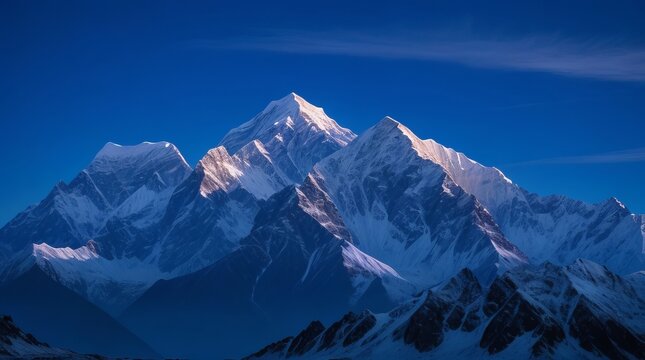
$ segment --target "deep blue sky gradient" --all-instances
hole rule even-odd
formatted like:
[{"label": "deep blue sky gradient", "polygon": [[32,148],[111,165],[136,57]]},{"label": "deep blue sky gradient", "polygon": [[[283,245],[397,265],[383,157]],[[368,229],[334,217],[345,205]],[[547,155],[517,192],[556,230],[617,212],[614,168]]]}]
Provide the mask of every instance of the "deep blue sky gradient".
[{"label": "deep blue sky gradient", "polygon": [[[542,194],[558,193],[594,203],[616,195],[632,212],[645,213],[645,161],[615,162],[593,161],[596,155],[616,151],[645,148],[645,83],[640,79],[620,81],[589,76],[568,76],[546,71],[465,65],[452,61],[278,51],[262,49],[234,49],[238,39],[262,39],[267,34],[293,31],[320,34],[349,32],[368,35],[441,33],[446,36],[516,39],[544,36],[574,43],[645,49],[645,6],[643,2],[557,2],[529,5],[512,2],[452,2],[425,4],[398,1],[380,5],[376,2],[284,2],[279,5],[239,1],[215,3],[147,1],[6,1],[0,4],[0,203],[0,225],[20,211],[43,198],[58,180],[70,181],[108,140],[123,144],[163,140],[174,142],[192,165],[230,129],[251,118],[269,102],[293,91],[325,110],[342,125],[360,133],[386,115],[393,116],[423,138],[432,138],[480,162],[497,168],[526,189]],[[642,70],[643,63],[635,63],[634,72]],[[577,161],[581,155],[592,161]],[[218,46],[195,45],[213,42]]]}]

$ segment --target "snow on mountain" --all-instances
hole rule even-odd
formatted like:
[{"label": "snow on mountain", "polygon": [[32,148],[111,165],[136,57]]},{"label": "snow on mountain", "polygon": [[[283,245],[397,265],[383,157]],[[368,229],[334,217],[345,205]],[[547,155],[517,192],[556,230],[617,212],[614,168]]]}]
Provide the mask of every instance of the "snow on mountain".
[{"label": "snow on mountain", "polygon": [[[294,93],[271,103],[254,118],[230,132],[191,169],[174,145],[163,142],[124,146],[108,142],[88,166],[68,184],[59,182],[44,200],[22,212],[0,230],[0,283],[5,283],[35,269],[114,315],[125,309],[130,324],[149,336],[148,340],[174,356],[203,356],[212,350],[212,337],[202,335],[226,332],[218,342],[222,355],[232,355],[301,326],[312,316],[327,321],[350,309],[385,311],[408,299],[418,288],[445,284],[393,315],[365,313],[349,315],[332,330],[314,324],[298,338],[273,345],[293,347],[302,355],[313,340],[326,343],[320,357],[338,356],[337,340],[360,358],[374,349],[413,357],[441,327],[429,317],[427,308],[445,316],[449,328],[439,338],[438,356],[486,356],[491,353],[513,354],[537,346],[534,337],[549,336],[538,348],[577,357],[589,350],[610,356],[630,354],[629,346],[605,333],[608,326],[626,338],[634,334],[642,337],[642,271],[645,266],[645,215],[633,215],[615,198],[593,205],[558,196],[538,196],[520,188],[495,168],[484,166],[432,140],[422,140],[397,121],[387,117],[358,137]],[[448,292],[465,287],[476,288],[494,281],[486,295],[466,304]],[[570,264],[580,257],[592,259],[623,275],[638,271],[622,279],[601,266],[582,261],[563,269],[549,264],[526,271],[526,262]],[[419,327],[432,326],[432,333],[401,334],[414,315]],[[489,301],[522,318],[504,318],[487,311]],[[537,328],[505,328],[510,321],[531,322],[537,317],[543,320]],[[472,330],[456,333],[449,318],[472,322]],[[456,301],[468,315],[443,311]],[[555,308],[559,305],[579,312],[567,318]],[[444,281],[458,273],[451,288]],[[593,334],[581,334],[582,327],[595,329]],[[242,343],[250,327],[253,340]],[[510,331],[510,338],[489,337]],[[471,273],[459,273],[464,266],[473,269]],[[619,350],[606,345],[606,336]],[[383,338],[397,332],[398,339]],[[517,307],[502,304],[501,298]]]},{"label": "snow on mountain", "polygon": [[295,93],[291,93],[280,100],[272,101],[264,110],[249,121],[230,131],[219,144],[231,153],[235,153],[244,146],[254,140],[259,140],[266,148],[277,165],[289,178],[294,183],[302,181],[314,164],[323,158],[351,142],[356,136],[349,130],[341,127],[332,119],[326,115],[322,108],[314,106]]},{"label": "snow on mountain", "polygon": [[445,169],[423,154],[425,144],[398,122],[390,118],[385,118],[346,147],[323,160],[314,167],[313,176],[328,193],[360,249],[393,267],[405,278],[424,286],[429,286],[450,277],[466,266],[472,266],[482,279],[492,278],[499,268],[507,268],[526,262],[525,257],[515,246],[508,242],[489,214],[478,201],[455,183]]},{"label": "snow on mountain", "polygon": [[[183,181],[191,170],[175,146],[167,142],[160,142],[126,146],[109,143],[102,148],[87,168],[68,184],[59,183],[44,200],[20,214],[0,230],[0,242],[4,245],[6,257],[0,264],[0,278],[4,281],[17,277],[34,264],[40,267],[50,276],[109,311],[113,312],[123,307],[160,276],[161,270],[153,271],[150,264],[136,257],[147,244],[135,236],[119,236],[118,241],[101,241],[107,238],[114,240],[116,233],[133,232],[145,233],[155,223],[159,221],[176,186]],[[116,248],[133,250],[117,252]]]},{"label": "snow on mountain", "polygon": [[126,199],[113,213],[113,218],[122,219],[127,221],[133,226],[139,229],[144,229],[155,224],[163,215],[166,209],[168,203],[174,191],[175,187],[162,188],[162,184],[159,178],[155,177],[151,182],[142,186]]},{"label": "snow on mountain", "polygon": [[639,231],[639,225],[644,222],[628,211],[624,205],[614,198],[598,204],[588,204],[561,196],[540,196],[532,194],[515,184],[500,171],[493,167],[486,167],[470,159],[463,154],[439,144],[433,140],[421,140],[401,125],[403,132],[411,139],[414,148],[420,156],[441,166],[459,186],[474,196],[491,214],[508,240],[514,244],[534,262],[552,261],[561,264],[568,264],[580,257],[587,258],[607,265],[615,271],[624,274],[643,269],[645,265],[645,246],[643,246],[643,230]]},{"label": "snow on mountain", "polygon": [[112,143],[107,143],[94,158],[87,170],[92,177],[96,185],[111,205],[118,206],[138,189],[153,179],[157,180],[163,187],[175,186],[185,179],[190,167],[178,150],[173,144],[166,142],[145,142],[132,146],[123,146]]},{"label": "snow on mountain", "polygon": [[259,207],[258,201],[266,199],[289,185],[302,182],[313,164],[351,141],[356,136],[350,131],[341,127],[324,113],[322,109],[314,106],[295,94],[290,94],[282,99],[272,102],[259,114],[250,121],[229,132],[218,147],[210,150],[198,163],[193,174],[174,193],[161,224],[161,241],[155,246],[161,268],[176,275],[188,273],[211,264],[237,247],[240,240],[250,232]]},{"label": "snow on mountain", "polygon": [[[202,357],[211,356],[234,356],[271,335],[292,330],[302,325],[302,320],[313,315],[326,319],[335,317],[352,308],[376,307],[385,310],[407,298],[417,290],[390,267],[356,248],[329,198],[310,176],[300,187],[290,186],[272,196],[262,205],[249,235],[240,241],[240,247],[208,267],[195,273],[155,284],[124,312],[124,319],[155,346],[174,356]],[[228,340],[222,343],[216,355],[212,354],[212,340],[193,333],[195,329],[208,334],[226,332]],[[160,335],[157,324],[159,311],[170,315],[166,319],[169,329]],[[237,343],[248,333],[247,320],[253,327],[253,340],[244,344]],[[190,346],[183,346],[175,339],[179,336],[191,338]],[[206,324],[203,319],[214,319]]]},{"label": "snow on mountain", "polygon": [[201,195],[206,196],[218,190],[230,192],[240,186],[252,194],[258,199],[265,199],[292,183],[279,169],[275,167],[269,154],[262,143],[258,140],[253,140],[232,156],[228,154],[227,149],[221,146],[210,150],[204,158],[197,165],[204,170],[205,176],[200,188]]},{"label": "snow on mountain", "polygon": [[96,156],[87,169],[83,170],[69,184],[59,183],[43,201],[19,214],[0,230],[0,241],[12,251],[17,251],[33,243],[46,243],[55,247],[79,247],[98,234],[112,216],[130,216],[135,202],[134,209],[143,208],[150,204],[150,197],[138,196],[120,209],[129,197],[147,185],[157,182],[156,190],[174,187],[186,177],[190,169],[174,145],[166,142],[160,143],[144,143],[134,146],[124,146],[108,143]]},{"label": "snow on mountain", "polygon": [[52,279],[77,293],[109,313],[116,315],[138,297],[142,292],[159,279],[172,276],[159,270],[156,264],[138,259],[134,257],[111,257],[99,251],[100,244],[91,239],[86,245],[74,249],[69,247],[56,248],[45,243],[32,245],[17,253],[4,264],[0,277],[5,282],[10,281],[36,266]]},{"label": "snow on mountain", "polygon": [[[271,103],[253,122],[263,129],[236,148],[232,155],[222,146],[210,150],[192,171],[175,146],[167,142],[152,143],[146,142],[133,146],[123,146],[112,143],[106,144],[87,167],[69,185],[62,183],[55,188],[47,199],[17,217],[0,232],[3,248],[0,255],[3,278],[19,275],[18,269],[25,269],[34,262],[52,276],[110,312],[118,312],[156,279],[173,277],[195,271],[213,263],[239,246],[239,240],[250,233],[260,202],[291,184],[302,181],[311,164],[349,142],[354,134],[339,126],[322,111],[295,95]],[[68,251],[82,252],[90,239],[96,254],[91,261],[65,257]],[[48,244],[48,256],[40,256],[42,247],[32,252],[32,244]],[[128,268],[132,275],[116,270],[122,267]],[[270,151],[260,139],[269,139]],[[268,126],[267,120],[282,125]]]},{"label": "snow on mountain", "polygon": [[248,234],[252,227],[254,218],[259,208],[258,199],[243,186],[240,178],[245,177],[237,159],[230,156],[224,147],[218,147],[209,151],[198,163],[193,173],[176,189],[158,226],[159,237],[153,245],[152,256],[164,272],[171,272],[176,275],[186,274],[212,264],[239,246],[239,240]]},{"label": "snow on mountain", "polygon": [[118,313],[135,300],[140,294],[157,280],[169,276],[160,271],[156,265],[139,261],[135,258],[107,259],[98,254],[94,242],[90,241],[87,245],[76,249],[66,248],[53,248],[46,244],[33,244],[33,258],[35,263],[54,280],[78,293],[95,304],[111,313]]},{"label": "snow on mountain", "polygon": [[[97,154],[89,166],[69,184],[59,183],[46,199],[22,213],[0,230],[0,258],[6,267],[14,267],[10,260],[20,249],[43,243],[58,248],[79,248],[92,238],[105,258],[135,258],[147,262],[159,262],[163,272],[185,273],[212,263],[235,247],[237,242],[250,231],[257,207],[255,200],[243,193],[248,192],[257,200],[265,199],[286,186],[302,179],[313,163],[347,143],[354,135],[326,116],[322,110],[292,94],[271,104],[250,122],[231,132],[223,142],[236,151],[231,157],[223,146],[212,150],[201,160],[193,178],[198,178],[201,197],[196,207],[189,185],[198,181],[186,179],[191,169],[174,145],[167,142],[149,143],[129,146],[107,143]],[[208,228],[183,250],[179,243],[186,237],[178,234],[185,227],[194,227],[191,218],[215,229],[208,234]],[[233,138],[240,139],[243,134],[248,137],[238,146],[231,143]],[[221,189],[231,201],[222,199],[222,195],[210,196]],[[240,130],[250,127],[259,131],[251,134]],[[185,231],[186,236],[196,236],[194,231]],[[270,143],[271,154],[262,139]],[[191,199],[182,199],[186,194]]]},{"label": "snow on mountain", "polygon": [[300,358],[313,359],[350,358],[354,359],[389,358],[419,359],[426,358],[487,358],[506,359],[529,358],[571,358],[594,359],[599,357],[628,359],[641,357],[645,349],[644,339],[645,299],[636,294],[629,282],[600,265],[582,259],[569,266],[561,267],[548,263],[535,268],[519,267],[497,277],[488,289],[483,289],[472,272],[466,269],[436,288],[387,313],[377,314],[367,311],[359,314],[349,313],[327,328],[316,320],[295,337],[288,337],[269,345],[244,359],[267,359]]}]

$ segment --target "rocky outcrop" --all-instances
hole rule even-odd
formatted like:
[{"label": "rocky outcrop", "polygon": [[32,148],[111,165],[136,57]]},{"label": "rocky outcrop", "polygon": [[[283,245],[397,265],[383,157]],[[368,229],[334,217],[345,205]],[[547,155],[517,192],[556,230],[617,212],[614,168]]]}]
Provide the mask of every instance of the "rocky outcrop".
[{"label": "rocky outcrop", "polygon": [[[501,356],[501,358],[594,358],[598,356],[613,359],[626,359],[641,358],[645,350],[645,302],[636,292],[630,282],[614,274],[604,267],[588,261],[580,260],[570,266],[562,267],[547,263],[541,266],[518,268],[497,277],[487,289],[483,289],[471,271],[466,269],[445,283],[422,294],[387,314],[347,314],[311,342],[319,345],[299,354],[311,359],[325,359],[339,357],[366,359],[376,356],[383,358],[400,358],[422,356],[435,358]],[[280,351],[273,354],[274,358],[288,357],[288,352]]]}]

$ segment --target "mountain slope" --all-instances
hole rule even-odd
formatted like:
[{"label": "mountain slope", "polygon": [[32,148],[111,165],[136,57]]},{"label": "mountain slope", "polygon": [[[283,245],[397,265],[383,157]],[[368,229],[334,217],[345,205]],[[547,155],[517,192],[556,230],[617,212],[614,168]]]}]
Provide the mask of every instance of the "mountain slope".
[{"label": "mountain slope", "polygon": [[259,139],[249,138],[249,143],[241,144],[232,155],[222,146],[210,150],[200,161],[192,172],[175,146],[169,143],[143,143],[135,146],[105,145],[87,168],[68,185],[60,183],[45,201],[18,216],[0,231],[0,281],[7,281],[36,263],[50,276],[113,314],[118,314],[157,279],[174,277],[195,271],[211,264],[237,247],[240,239],[249,234],[260,202],[287,186],[304,179],[291,159],[310,157],[311,163],[349,141],[353,134],[339,126],[319,109],[293,94],[282,99],[271,103],[261,118],[265,121],[282,121],[282,125],[264,129],[261,137],[270,136],[271,153]]},{"label": "mountain slope", "polygon": [[568,264],[580,257],[590,259],[606,265],[618,273],[626,274],[643,269],[645,265],[645,259],[643,243],[643,232],[639,230],[643,223],[642,217],[630,213],[624,205],[614,198],[598,204],[588,204],[562,196],[540,196],[531,193],[514,184],[496,168],[486,167],[468,158],[464,154],[443,146],[432,140],[421,140],[410,133],[420,156],[441,166],[459,186],[474,196],[491,214],[509,241],[516,245],[534,262],[550,261],[560,264]]},{"label": "mountain slope", "polygon": [[[635,295],[603,283],[616,278],[587,265],[587,275],[576,275],[572,269],[558,271],[550,267],[511,271],[507,277],[498,277],[503,271],[546,260],[562,266],[582,256],[602,263],[621,275],[644,269],[645,217],[632,214],[615,198],[594,206],[559,196],[538,196],[521,189],[496,169],[483,166],[431,140],[421,140],[406,127],[387,117],[358,137],[302,98],[294,94],[270,103],[260,114],[227,134],[219,146],[208,151],[192,171],[174,145],[164,142],[124,146],[108,143],[70,184],[59,183],[44,200],[20,214],[0,230],[0,288],[12,286],[15,293],[3,300],[24,316],[31,314],[23,303],[44,312],[43,317],[70,313],[69,303],[84,308],[88,315],[74,324],[75,346],[109,346],[86,336],[96,316],[110,323],[82,298],[115,315],[125,320],[167,355],[199,357],[238,355],[278,334],[287,334],[305,325],[305,319],[333,320],[348,310],[374,312],[350,316],[336,327],[336,332],[358,321],[361,325],[347,341],[353,344],[383,319],[373,313],[384,312],[407,300],[419,288],[434,287],[469,266],[479,287],[496,286],[500,292],[492,294],[523,308],[522,322],[548,314],[539,330],[511,329],[541,337],[541,332],[576,327],[567,338],[583,339],[580,328],[595,328],[594,336],[630,336],[641,331],[637,324],[628,324],[620,318],[639,318],[640,313],[616,312],[614,307],[640,309],[640,304],[624,300]],[[506,346],[503,351],[526,351],[535,345],[530,338],[518,342],[492,336],[483,348]],[[484,327],[478,330],[444,334],[448,344],[464,336],[464,347],[483,341]],[[325,329],[314,323],[293,345],[301,353]],[[576,324],[547,306],[560,301],[580,313]],[[434,294],[427,305],[439,315],[455,298]],[[603,340],[592,339],[585,346],[603,343],[599,352],[626,355],[628,345],[614,349]],[[57,335],[57,322],[30,318],[43,333]],[[485,304],[473,300],[461,309],[478,307],[477,317],[491,321],[497,316],[484,313]],[[555,299],[547,283],[558,283],[557,289],[586,295]],[[623,279],[642,297],[641,272]],[[589,349],[568,340],[560,343],[574,356]],[[592,297],[585,289],[599,286],[613,298]],[[332,352],[337,333],[329,333],[326,342]],[[124,334],[123,346],[138,346]],[[445,356],[455,356],[455,347],[446,347]],[[48,296],[69,300],[44,303]],[[547,353],[555,345],[541,342]],[[515,320],[498,319],[499,326]],[[115,333],[124,330],[103,324]],[[609,317],[622,327],[604,321]],[[619,333],[605,335],[607,328]],[[473,347],[459,349],[471,354]],[[421,321],[429,314],[416,314]]]},{"label": "mountain slope", "polygon": [[81,353],[99,353],[109,356],[123,356],[149,358],[155,358],[159,356],[146,344],[107,314],[72,291],[52,280],[37,267],[33,267],[21,276],[0,287],[0,312],[12,314],[12,317],[26,329],[42,340]]},{"label": "mountain slope", "polygon": [[178,186],[161,221],[156,238],[160,238],[156,251],[161,270],[176,275],[184,274],[209,265],[230,252],[238,245],[239,240],[250,232],[258,206],[258,201],[264,200],[289,185],[302,182],[304,176],[314,163],[351,141],[354,135],[326,116],[322,110],[310,104],[294,93],[270,103],[265,110],[248,122],[233,130],[223,139],[220,146],[210,150],[199,162],[191,176]]},{"label": "mountain slope", "polygon": [[[118,208],[131,196],[139,190],[154,186],[159,191],[166,188],[172,188],[185,178],[190,169],[175,146],[166,142],[144,143],[134,146],[124,146],[108,143],[95,157],[88,167],[76,176],[69,184],[59,183],[43,201],[19,214],[0,230],[0,242],[7,250],[15,252],[32,243],[46,243],[54,247],[77,247],[83,245],[100,231],[111,216],[127,217],[133,213],[133,201],[122,208]],[[146,206],[143,196],[139,196],[137,210]]]},{"label": "mountain slope", "polygon": [[79,360],[102,359],[103,357],[96,355],[82,355],[66,350],[53,347],[35,338],[32,334],[26,333],[14,324],[13,320],[10,316],[4,315],[0,315],[0,359],[60,359]]},{"label": "mountain slope", "polygon": [[337,357],[358,359],[377,358],[495,358],[506,359],[529,358],[575,358],[594,359],[598,356],[617,359],[640,358],[645,350],[645,299],[638,297],[630,284],[604,267],[588,261],[580,260],[570,266],[560,267],[548,263],[536,268],[516,268],[496,278],[488,289],[482,288],[471,271],[466,269],[444,284],[385,314],[366,312],[360,314],[350,313],[327,328],[316,321],[295,337],[288,337],[264,348],[245,359],[286,358],[328,359]]},{"label": "mountain slope", "polygon": [[[313,314],[322,318],[332,318],[352,308],[385,306],[385,310],[409,296],[416,290],[388,266],[363,253],[351,244],[351,238],[328,198],[309,177],[302,186],[287,188],[269,198],[256,217],[253,231],[242,240],[239,248],[210,266],[193,274],[155,284],[124,313],[123,319],[166,355],[203,358],[240,355],[276,333],[286,333],[302,325],[302,319]],[[218,338],[218,350],[212,350],[212,334],[227,333],[225,342]],[[159,313],[166,314],[160,320]],[[159,331],[162,322],[164,331]]]},{"label": "mountain slope", "polygon": [[[124,146],[108,143],[99,151],[89,166],[68,184],[59,183],[45,200],[21,213],[0,230],[0,252],[5,253],[5,259],[0,258],[0,283],[10,281],[35,264],[52,278],[110,312],[117,312],[161,276],[161,271],[142,261],[149,254],[153,226],[164,213],[167,204],[176,186],[183,181],[191,170],[175,146],[167,142],[151,143],[147,142],[132,146]],[[148,236],[132,236],[133,233]]]},{"label": "mountain slope", "polygon": [[441,166],[426,158],[418,151],[418,139],[405,127],[391,118],[385,118],[346,147],[325,159],[315,166],[313,175],[330,196],[360,249],[392,266],[407,279],[424,286],[435,284],[455,274],[464,266],[472,266],[479,277],[485,281],[491,279],[500,267],[507,268],[527,262],[524,256],[512,243],[508,242],[489,214],[477,200],[458,186]]},{"label": "mountain slope", "polygon": [[210,150],[199,162],[191,176],[178,186],[160,223],[157,238],[161,239],[157,245],[157,257],[162,271],[180,275],[208,266],[237,247],[240,240],[251,231],[253,220],[259,208],[258,201],[264,200],[289,185],[302,182],[306,174],[314,163],[348,143],[354,136],[352,132],[341,127],[321,110],[294,94],[290,94],[282,99],[271,102],[265,110],[248,122],[229,132],[218,147]]}]

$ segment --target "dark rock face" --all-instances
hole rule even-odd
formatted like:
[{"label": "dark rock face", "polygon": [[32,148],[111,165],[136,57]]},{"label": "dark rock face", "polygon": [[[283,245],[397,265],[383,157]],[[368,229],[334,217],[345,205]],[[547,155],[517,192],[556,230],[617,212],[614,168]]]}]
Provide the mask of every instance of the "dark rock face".
[{"label": "dark rock face", "polygon": [[460,306],[455,306],[448,316],[447,320],[447,324],[450,329],[454,330],[460,327],[465,314],[464,309]]},{"label": "dark rock face", "polygon": [[309,352],[321,352],[338,347],[348,347],[364,337],[376,324],[376,318],[370,311],[365,311],[360,314],[350,312],[346,314],[339,320],[326,329],[320,321],[314,321],[311,323],[295,337],[288,337],[265,347],[259,351],[243,359],[247,359],[262,358],[271,355],[281,357],[304,356]]},{"label": "dark rock face", "polygon": [[343,342],[343,346],[348,346],[352,344],[362,338],[375,326],[376,322],[376,318],[370,313],[363,313],[363,319],[358,322],[345,338]]},{"label": "dark rock face", "polygon": [[483,310],[484,315],[488,316],[492,315],[499,310],[501,304],[508,298],[509,294],[513,292],[516,288],[514,283],[506,280],[500,280],[492,283],[487,295],[486,296],[485,303],[482,310]]},{"label": "dark rock face", "polygon": [[252,359],[261,358],[265,356],[278,353],[282,353],[292,340],[292,337],[288,337],[281,340],[271,344],[267,346],[255,353],[249,356],[242,358],[244,360],[248,360]]},{"label": "dark rock face", "polygon": [[593,304],[589,303],[586,299],[581,298],[573,312],[571,321],[569,325],[570,334],[579,341],[581,347],[588,351],[613,359],[627,359],[626,352],[638,358],[642,358],[645,353],[645,343],[644,334],[638,335],[633,333],[628,329],[613,319],[601,319],[593,310]]},{"label": "dark rock face", "polygon": [[481,318],[476,310],[473,310],[468,313],[463,322],[462,327],[461,329],[466,332],[470,332],[476,329],[481,323]]},{"label": "dark rock face", "polygon": [[605,267],[583,260],[569,266],[562,267],[547,263],[540,266],[515,269],[497,277],[486,291],[482,289],[472,272],[466,269],[442,285],[391,311],[385,316],[347,314],[315,339],[312,343],[320,344],[317,351],[328,357],[368,358],[372,356],[397,357],[396,348],[387,343],[402,342],[431,357],[435,354],[445,355],[455,345],[453,341],[447,350],[441,347],[448,336],[460,336],[456,332],[479,332],[481,337],[455,350],[454,356],[463,356],[464,351],[484,351],[493,356],[508,350],[510,346],[520,338],[529,343],[512,356],[519,358],[562,358],[579,357],[583,358],[599,356],[614,359],[641,359],[645,353],[645,335],[641,332],[645,311],[645,302],[628,281],[612,273]]},{"label": "dark rock face", "polygon": [[489,322],[483,334],[480,342],[480,346],[487,349],[489,353],[494,354],[503,350],[508,346],[517,338],[528,332],[532,332],[538,336],[538,342],[534,347],[534,353],[538,354],[548,346],[553,346],[560,342],[564,339],[564,332],[560,327],[555,320],[548,316],[540,309],[534,306],[523,298],[520,294],[514,293],[509,300],[502,304],[498,304],[499,310]]},{"label": "dark rock face", "polygon": [[437,347],[443,340],[444,317],[449,308],[448,304],[441,300],[436,298],[432,293],[429,293],[426,300],[419,310],[414,313],[410,319],[404,334],[404,341],[408,344],[413,344],[416,349],[423,352],[431,350]]},{"label": "dark rock face", "polygon": [[356,314],[352,312],[346,314],[338,321],[332,324],[320,337],[320,345],[316,351],[323,351],[337,346],[348,347],[364,337],[376,324],[376,318],[370,311],[365,311],[360,314]]},{"label": "dark rock face", "polygon": [[314,321],[308,325],[307,328],[300,333],[294,338],[289,347],[288,351],[288,355],[302,355],[312,349],[315,344],[316,339],[325,329],[324,325],[318,321]]},{"label": "dark rock face", "polygon": [[424,352],[432,350],[442,343],[446,331],[459,329],[466,320],[466,309],[474,308],[468,316],[472,317],[469,321],[471,325],[476,322],[476,302],[482,294],[482,289],[474,274],[468,269],[463,269],[436,292],[429,291],[424,302],[410,318],[404,330],[403,337],[405,343],[413,344],[417,350]]},{"label": "dark rock face", "polygon": [[[49,358],[48,353],[54,355],[57,351],[61,356],[63,355],[61,350],[51,348],[49,345],[36,339],[32,334],[26,333],[16,326],[11,317],[3,314],[0,318],[0,358],[20,358],[23,356],[26,358],[31,358],[35,355],[44,358]],[[29,350],[22,348],[25,343],[33,347]],[[23,353],[25,350],[33,352],[33,354],[27,353]],[[69,352],[69,358],[72,358],[73,353]]]},{"label": "dark rock face", "polygon": [[[411,317],[400,327],[395,332],[395,338],[402,338],[405,343],[412,344],[418,351],[429,351],[441,344],[444,332],[448,330],[450,323],[458,324],[455,328],[459,327],[465,320],[467,316],[464,308],[469,310],[475,305],[482,290],[474,274],[466,268],[436,292],[428,292],[419,304],[413,303],[400,306],[389,313],[390,323],[407,314]],[[359,314],[352,312],[345,314],[340,320],[335,322],[325,330],[321,323],[315,322],[311,324],[294,339],[285,355],[290,356],[294,355],[305,356],[309,351],[324,352],[336,349],[368,345],[376,338],[385,334],[382,330],[374,330],[378,323],[376,318],[370,311],[365,311]],[[470,315],[470,324],[478,321],[475,315]]]},{"label": "dark rock face", "polygon": [[351,330],[352,326],[358,321],[358,315],[357,315],[351,311],[343,316],[340,320],[334,323],[322,334],[321,341],[318,351],[322,350],[327,349],[340,342],[339,340],[343,339]]},{"label": "dark rock face", "polygon": [[[48,344],[38,341],[33,335],[29,333],[25,333],[19,328],[15,325],[12,318],[7,315],[3,315],[0,319],[0,344],[3,344],[5,346],[9,346],[13,344],[12,339],[16,339],[20,338],[29,344],[34,345],[46,347],[48,348],[50,346]],[[9,355],[9,351],[5,350],[5,354]],[[0,348],[0,354],[2,350],[3,352],[3,348]]]}]

